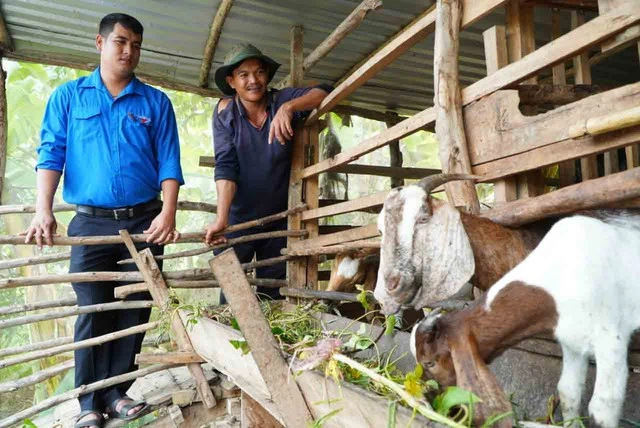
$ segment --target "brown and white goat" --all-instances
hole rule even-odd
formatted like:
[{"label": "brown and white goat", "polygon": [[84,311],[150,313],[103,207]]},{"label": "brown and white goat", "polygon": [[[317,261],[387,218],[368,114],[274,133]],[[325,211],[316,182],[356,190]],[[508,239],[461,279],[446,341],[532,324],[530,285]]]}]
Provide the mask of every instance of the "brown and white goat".
[{"label": "brown and white goat", "polygon": [[458,385],[498,399],[488,405],[501,411],[504,405],[495,389],[499,387],[486,365],[504,350],[526,338],[543,333],[553,334],[563,349],[563,369],[558,385],[564,421],[569,421],[578,417],[589,357],[594,355],[597,367],[594,392],[589,404],[589,413],[600,427],[618,427],[624,399],[628,372],[627,361],[628,345],[632,334],[640,325],[640,215],[623,212],[597,212],[599,217],[581,215],[562,219],[554,225],[536,249],[521,263],[503,277],[473,306],[457,313],[429,316],[413,329],[411,341],[412,351],[425,370],[425,375],[435,379],[443,385]]},{"label": "brown and white goat", "polygon": [[452,180],[467,179],[472,177],[459,174],[440,174],[425,178],[414,185],[392,190],[387,197],[378,219],[378,228],[382,234],[380,267],[374,294],[386,315],[396,313],[404,306],[421,308],[432,302],[445,300],[468,282],[482,290],[486,290],[507,272],[519,263],[535,248],[549,228],[547,224],[537,224],[514,229],[502,226],[479,216],[463,213],[447,202],[432,198],[429,194],[438,186]]},{"label": "brown and white goat", "polygon": [[373,291],[376,283],[379,264],[379,250],[376,248],[367,248],[360,250],[354,250],[336,254],[332,267],[329,282],[326,289],[327,291],[346,292],[356,292],[356,285],[361,284],[365,290]]}]

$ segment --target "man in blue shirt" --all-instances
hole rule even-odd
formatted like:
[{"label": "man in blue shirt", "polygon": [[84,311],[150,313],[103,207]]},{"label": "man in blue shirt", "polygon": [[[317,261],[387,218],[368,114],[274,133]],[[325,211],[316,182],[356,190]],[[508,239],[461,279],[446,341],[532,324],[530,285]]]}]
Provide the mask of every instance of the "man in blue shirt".
[{"label": "man in blue shirt", "polygon": [[[205,241],[211,245],[226,241],[224,237],[215,236],[225,227],[277,213],[287,209],[289,180],[291,165],[293,122],[301,120],[309,111],[318,106],[332,89],[329,85],[320,85],[314,88],[288,88],[268,91],[267,86],[280,65],[263,54],[253,45],[242,44],[233,48],[226,56],[224,65],[216,70],[215,79],[217,85],[227,97],[220,100],[213,113],[213,130],[215,161],[215,176],[218,201],[216,219],[207,227]],[[275,238],[233,246],[241,263],[250,262],[254,255],[260,260],[279,256],[282,248],[286,246],[286,238]],[[260,268],[256,272],[258,278],[285,279],[286,269],[284,262],[276,265]],[[227,235],[226,238],[269,231],[286,229],[286,220]],[[258,286],[258,293],[274,298],[280,298],[279,291]]]},{"label": "man in blue shirt", "polygon": [[[162,244],[176,240],[180,235],[175,229],[175,218],[179,186],[184,183],[181,169],[178,133],[172,105],[165,94],[139,81],[133,74],[140,57],[143,29],[139,21],[126,14],[109,14],[101,20],[95,45],[100,53],[100,66],[90,75],[65,84],[55,90],[48,102],[42,126],[37,173],[37,194],[36,213],[26,233],[25,243],[34,238],[40,248],[44,242],[51,245],[57,226],[52,211],[53,198],[64,170],[63,200],[77,205],[77,213],[68,226],[68,236],[117,235],[122,228],[134,233],[149,233],[147,242],[137,248],[150,247],[155,254],[162,254]],[[75,386],[85,385],[135,370],[134,357],[140,350],[144,334],[138,334],[75,352]],[[80,396],[81,412],[76,427],[101,427],[105,410],[112,418],[132,419],[144,413],[146,405],[132,400],[125,395],[132,381]],[[150,309],[128,309],[80,315],[76,321],[74,340],[81,341],[148,322]],[[136,270],[135,265],[117,265],[117,261],[130,256],[124,244],[114,245],[74,246],[71,253],[70,272]],[[114,287],[123,284],[114,282],[72,283],[80,307],[114,301]],[[132,295],[126,300],[149,300],[147,292]]]}]

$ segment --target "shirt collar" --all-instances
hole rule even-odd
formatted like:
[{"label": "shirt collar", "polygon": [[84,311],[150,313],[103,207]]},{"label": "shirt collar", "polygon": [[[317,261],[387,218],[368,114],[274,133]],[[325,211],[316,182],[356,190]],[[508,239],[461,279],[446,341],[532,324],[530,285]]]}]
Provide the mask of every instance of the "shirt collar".
[{"label": "shirt collar", "polygon": [[[100,67],[97,67],[82,83],[80,87],[88,88],[92,87],[100,90],[107,91],[107,89],[104,84],[101,78],[100,71]],[[138,95],[144,95],[144,91],[143,88],[144,84],[134,75],[132,79],[129,83],[120,94],[119,97],[130,93],[140,94]]]}]

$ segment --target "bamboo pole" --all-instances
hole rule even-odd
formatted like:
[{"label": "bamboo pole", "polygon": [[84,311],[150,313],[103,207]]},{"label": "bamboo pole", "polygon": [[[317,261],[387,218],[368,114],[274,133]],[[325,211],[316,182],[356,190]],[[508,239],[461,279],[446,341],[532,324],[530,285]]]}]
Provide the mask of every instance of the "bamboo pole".
[{"label": "bamboo pole", "polygon": [[210,28],[210,32],[205,46],[199,77],[199,87],[208,87],[209,75],[212,62],[224,22],[233,4],[233,0],[222,0],[218,8]]},{"label": "bamboo pole", "polygon": [[[0,205],[2,205],[3,197],[3,189],[5,180],[6,166],[6,162],[8,151],[8,130],[7,107],[6,75],[6,73],[2,66],[2,56],[0,53]],[[5,26],[0,13],[0,28]],[[7,32],[7,37],[9,41],[11,40]]]},{"label": "bamboo pole", "polygon": [[73,351],[98,345],[124,337],[135,334],[141,333],[155,328],[160,325],[159,321],[143,324],[100,336],[66,345],[59,346],[47,349],[37,351],[17,357],[0,360],[0,369],[8,367],[13,365],[44,358],[59,354],[64,352]]},{"label": "bamboo pole", "polygon": [[30,376],[22,378],[17,380],[9,381],[0,384],[0,394],[5,393],[12,392],[22,388],[36,384],[61,374],[73,368],[75,364],[73,358],[60,364],[38,371]]},{"label": "bamboo pole", "polygon": [[[217,249],[226,248],[238,244],[260,240],[282,237],[303,237],[307,236],[308,232],[304,230],[284,230],[282,231],[278,231],[262,233],[252,235],[248,235],[236,238],[228,239],[226,243],[212,246],[208,246],[164,255],[155,256],[154,260],[163,260],[194,256],[212,252]],[[118,264],[124,264],[133,263],[133,259],[130,258],[119,261]]]},{"label": "bamboo pole", "polygon": [[27,304],[21,305],[15,305],[0,307],[0,316],[36,310],[52,308],[56,307],[73,306],[77,304],[76,298],[69,298],[65,299],[51,301],[46,301]]},{"label": "bamboo pole", "polygon": [[[436,133],[439,146],[439,156],[444,173],[472,173],[470,160],[468,152],[464,127],[458,65],[459,55],[459,34],[461,25],[462,5],[461,0],[438,0],[436,10],[436,22],[434,56],[434,101],[436,116]],[[462,205],[470,212],[476,213],[480,211],[479,203],[474,183],[468,180],[448,183],[445,186],[448,200],[455,205]]]},{"label": "bamboo pole", "polygon": [[[172,288],[194,289],[205,288],[215,288],[219,287],[219,282],[216,280],[199,280],[195,281],[185,280],[167,280],[166,285]],[[148,291],[147,285],[144,283],[139,283],[116,287],[114,290],[114,296],[119,299],[123,299],[129,295],[140,292]],[[263,278],[247,278],[247,279],[251,285],[264,287],[275,288],[283,287],[288,285],[287,280],[282,280]]]},{"label": "bamboo pole", "polygon": [[126,310],[135,309],[150,308],[154,305],[152,301],[132,301],[130,302],[114,302],[83,306],[79,306],[69,309],[61,311],[42,313],[38,314],[12,318],[4,320],[0,320],[0,329],[8,328],[18,325],[22,325],[49,320],[75,316],[81,314],[94,313],[115,310]]},{"label": "bamboo pole", "polygon": [[[156,305],[164,310],[170,301],[169,292],[161,271],[154,259],[150,249],[147,248],[139,253],[127,230],[120,230],[120,234],[127,248],[134,259],[139,270],[142,274],[145,282]],[[201,398],[207,409],[213,408],[217,403],[200,364],[194,363],[190,363],[186,366],[196,382],[196,388]],[[176,317],[172,316],[170,320],[171,325],[179,351],[191,353],[195,352],[184,326],[181,317]]]},{"label": "bamboo pole", "polygon": [[[178,201],[177,209],[183,211],[194,211],[214,213],[217,211],[217,205],[200,202],[182,201]],[[35,205],[8,205],[4,206],[0,206],[0,215],[9,214],[35,213]],[[52,208],[54,213],[59,212],[75,211],[76,207],[74,204],[54,204]]]},{"label": "bamboo pole", "polygon": [[156,365],[117,376],[90,384],[81,386],[65,393],[51,397],[40,402],[36,405],[16,413],[0,421],[0,428],[7,428],[43,411],[69,400],[78,398],[81,394],[85,394],[112,386],[160,371],[169,369],[178,366],[174,364],[163,364],[161,365]]},{"label": "bamboo pole", "polygon": [[[324,40],[310,53],[308,57],[301,61],[302,73],[308,72],[315,64],[330,53],[349,33],[357,28],[365,18],[368,13],[381,7],[383,3],[382,0],[363,0],[334,30],[328,37]],[[292,83],[292,75],[290,74],[274,86],[279,89],[289,86],[297,86]]]},{"label": "bamboo pole", "polygon": [[599,135],[604,133],[626,128],[633,126],[640,125],[640,105],[620,112],[598,117],[586,119],[582,122],[571,125],[568,132],[570,138],[578,138],[584,135]]},{"label": "bamboo pole", "polygon": [[288,297],[312,299],[319,299],[336,301],[359,302],[358,298],[358,294],[354,293],[339,292],[318,290],[306,289],[291,287],[284,287],[280,289],[280,293],[284,296]]},{"label": "bamboo pole", "polygon": [[0,270],[32,265],[52,263],[66,260],[70,259],[70,252],[62,252],[64,253],[46,254],[47,255],[34,256],[16,259],[0,261]]},{"label": "bamboo pole", "polygon": [[38,342],[18,347],[0,349],[0,357],[5,357],[7,356],[20,354],[37,350],[48,349],[54,347],[65,345],[73,342],[73,337],[62,337],[44,341]]}]

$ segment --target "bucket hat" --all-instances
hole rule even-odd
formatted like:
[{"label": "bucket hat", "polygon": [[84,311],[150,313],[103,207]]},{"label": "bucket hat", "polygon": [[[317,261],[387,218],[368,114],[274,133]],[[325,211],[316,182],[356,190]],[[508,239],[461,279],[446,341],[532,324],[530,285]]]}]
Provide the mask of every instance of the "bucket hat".
[{"label": "bucket hat", "polygon": [[222,92],[227,95],[233,95],[236,91],[227,83],[226,79],[238,65],[248,58],[257,58],[263,61],[269,70],[268,83],[272,80],[280,64],[264,54],[257,48],[251,44],[247,43],[243,43],[235,46],[227,53],[224,60],[224,64],[217,69],[215,73],[215,83]]}]

